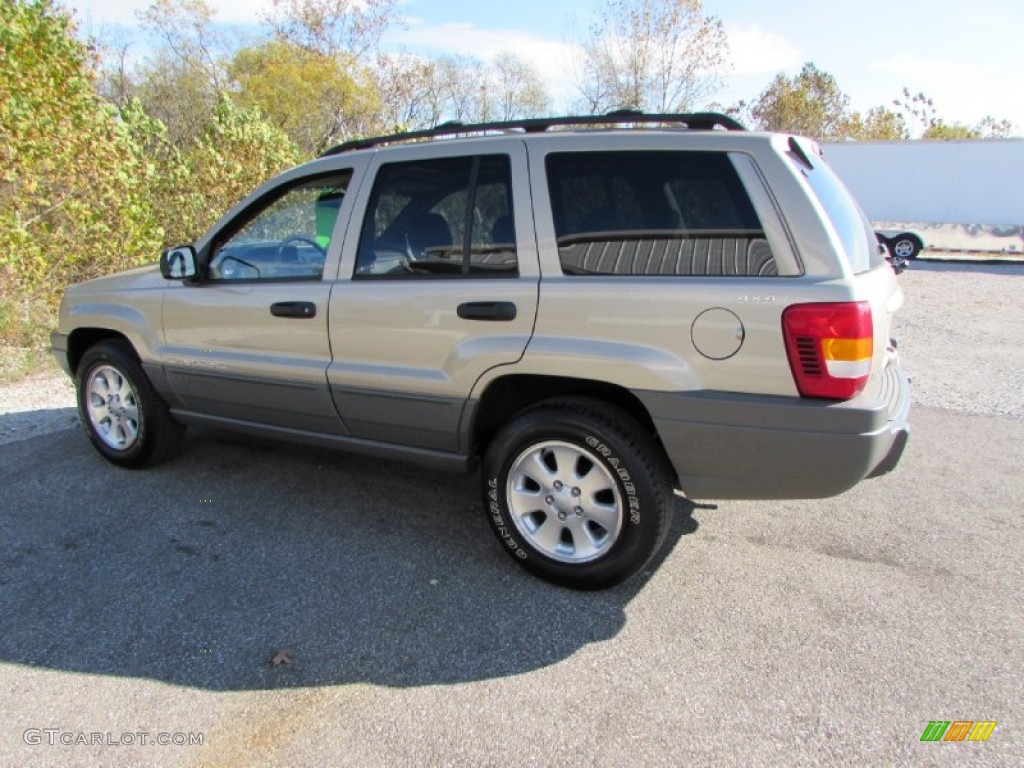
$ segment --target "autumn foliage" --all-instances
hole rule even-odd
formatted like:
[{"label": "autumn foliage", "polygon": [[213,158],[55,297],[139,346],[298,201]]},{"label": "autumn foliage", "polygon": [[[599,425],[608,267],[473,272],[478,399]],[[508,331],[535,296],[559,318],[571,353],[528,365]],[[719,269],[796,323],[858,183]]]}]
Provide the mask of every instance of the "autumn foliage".
[{"label": "autumn foliage", "polygon": [[164,125],[146,115],[136,101],[119,110],[97,95],[94,53],[75,37],[70,17],[48,0],[20,2],[0,1],[0,152],[0,341],[24,346],[39,342],[65,285],[155,259],[164,244],[195,239],[222,212],[262,180],[299,160],[297,150],[282,133],[266,123],[255,109],[243,110],[224,97],[193,144],[183,149],[168,142]]},{"label": "autumn foliage", "polygon": [[137,262],[142,254],[157,249],[161,234],[152,216],[144,173],[140,173],[140,158],[115,110],[96,96],[89,50],[74,38],[68,18],[45,0],[23,3],[0,2],[0,131],[0,322],[8,338],[30,332],[37,315],[56,300],[57,291],[67,283]]}]

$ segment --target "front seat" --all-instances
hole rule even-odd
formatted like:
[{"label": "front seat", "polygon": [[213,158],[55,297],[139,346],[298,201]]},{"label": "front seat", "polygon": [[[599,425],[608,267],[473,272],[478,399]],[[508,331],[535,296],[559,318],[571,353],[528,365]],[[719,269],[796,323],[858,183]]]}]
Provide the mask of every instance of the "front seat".
[{"label": "front seat", "polygon": [[[418,216],[411,222],[406,231],[406,237],[411,256],[415,259],[424,259],[428,257],[427,249],[451,249],[453,244],[451,231],[446,221],[442,215],[435,213],[425,213]],[[441,256],[436,250],[431,258],[437,258]]]}]

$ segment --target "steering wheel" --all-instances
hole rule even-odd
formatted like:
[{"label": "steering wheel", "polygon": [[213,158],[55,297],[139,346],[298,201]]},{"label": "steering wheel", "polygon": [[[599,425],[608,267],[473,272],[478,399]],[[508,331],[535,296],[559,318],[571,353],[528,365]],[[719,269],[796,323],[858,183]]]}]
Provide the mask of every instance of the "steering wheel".
[{"label": "steering wheel", "polygon": [[277,249],[277,256],[279,261],[283,260],[283,254],[285,249],[292,243],[302,243],[311,246],[322,256],[326,256],[326,249],[313,240],[304,236],[292,235],[281,241]]}]

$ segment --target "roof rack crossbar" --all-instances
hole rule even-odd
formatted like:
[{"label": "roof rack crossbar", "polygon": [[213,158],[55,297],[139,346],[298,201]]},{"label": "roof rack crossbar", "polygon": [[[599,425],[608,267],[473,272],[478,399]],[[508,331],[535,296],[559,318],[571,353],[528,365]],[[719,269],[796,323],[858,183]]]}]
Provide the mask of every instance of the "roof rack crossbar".
[{"label": "roof rack crossbar", "polygon": [[521,131],[528,133],[541,133],[558,126],[591,126],[636,123],[649,124],[681,124],[690,130],[711,130],[717,127],[735,131],[747,129],[733,118],[723,114],[711,112],[685,113],[646,113],[630,110],[617,110],[604,115],[591,115],[536,118],[469,124],[453,121],[446,122],[429,129],[347,141],[323,152],[320,156],[325,157],[355,150],[371,148],[379,145],[458,135]]}]

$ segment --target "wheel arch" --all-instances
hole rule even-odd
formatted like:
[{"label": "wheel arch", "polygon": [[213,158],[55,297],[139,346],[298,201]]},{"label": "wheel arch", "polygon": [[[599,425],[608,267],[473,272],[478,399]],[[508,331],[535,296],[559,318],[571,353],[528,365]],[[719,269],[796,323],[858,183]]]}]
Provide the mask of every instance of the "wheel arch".
[{"label": "wheel arch", "polygon": [[67,356],[69,368],[72,375],[77,374],[78,365],[85,352],[94,345],[103,341],[114,340],[123,341],[134,357],[138,360],[139,356],[130,339],[124,334],[113,329],[96,327],[75,328],[68,336],[67,345]]},{"label": "wheel arch", "polygon": [[467,427],[464,431],[468,452],[473,455],[481,455],[490,441],[503,424],[520,412],[543,401],[568,397],[584,397],[609,403],[624,411],[649,433],[660,449],[664,451],[651,415],[641,401],[627,388],[604,381],[535,374],[509,374],[492,380],[476,401],[472,411],[465,416]]},{"label": "wheel arch", "polygon": [[891,241],[895,241],[906,238],[913,241],[920,246],[924,244],[923,239],[918,233],[908,230],[901,231],[893,235],[889,238]]}]

